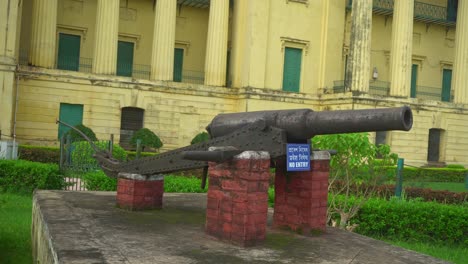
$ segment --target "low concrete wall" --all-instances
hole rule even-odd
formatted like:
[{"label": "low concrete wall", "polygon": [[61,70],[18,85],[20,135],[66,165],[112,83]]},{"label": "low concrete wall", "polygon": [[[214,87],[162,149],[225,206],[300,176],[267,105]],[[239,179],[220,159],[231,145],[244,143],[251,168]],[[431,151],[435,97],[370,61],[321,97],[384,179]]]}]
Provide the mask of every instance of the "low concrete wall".
[{"label": "low concrete wall", "polygon": [[54,252],[53,246],[47,224],[41,211],[40,205],[37,199],[36,192],[33,199],[32,220],[32,233],[31,231],[32,239],[32,250],[34,263],[58,263],[58,260],[56,252]]}]

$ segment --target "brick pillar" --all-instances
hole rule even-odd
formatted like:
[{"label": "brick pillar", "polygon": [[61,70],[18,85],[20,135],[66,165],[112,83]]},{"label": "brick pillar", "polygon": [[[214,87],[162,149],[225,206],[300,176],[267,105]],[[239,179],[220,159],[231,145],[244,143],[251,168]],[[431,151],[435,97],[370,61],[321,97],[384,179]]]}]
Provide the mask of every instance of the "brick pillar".
[{"label": "brick pillar", "polygon": [[246,151],[240,154],[230,161],[222,163],[209,162],[209,187],[207,196],[206,229],[207,234],[214,236],[220,239],[228,241],[244,246],[253,246],[265,239],[268,207],[268,197],[270,157],[267,152]]},{"label": "brick pillar", "polygon": [[277,162],[275,181],[275,202],[273,224],[274,227],[287,227],[297,232],[304,234],[308,234],[312,231],[325,231],[326,226],[327,212],[328,184],[330,154],[325,151],[314,151],[311,156],[311,171],[297,172],[286,172],[285,161]]},{"label": "brick pillar", "polygon": [[164,183],[163,176],[159,175],[155,175],[147,178],[144,176],[137,174],[123,173],[119,173],[117,192],[117,206],[124,209],[133,210],[149,210],[162,208],[162,203],[164,188]]}]

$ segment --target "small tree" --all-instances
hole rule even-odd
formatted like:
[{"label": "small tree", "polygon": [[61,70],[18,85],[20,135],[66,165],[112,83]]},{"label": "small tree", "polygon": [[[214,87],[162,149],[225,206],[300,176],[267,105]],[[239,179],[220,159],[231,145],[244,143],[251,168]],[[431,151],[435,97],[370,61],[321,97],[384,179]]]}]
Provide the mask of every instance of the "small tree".
[{"label": "small tree", "polygon": [[208,141],[210,138],[209,134],[206,132],[202,132],[198,134],[197,134],[192,140],[190,144],[192,145],[195,144],[206,141]]},{"label": "small tree", "polygon": [[[82,124],[81,124],[74,126],[74,127],[86,135],[92,141],[97,141],[97,138],[95,134],[91,128],[87,127]],[[83,141],[87,140],[85,139],[76,131],[72,129],[69,129],[64,135],[65,138],[67,138],[69,134],[72,142]]]},{"label": "small tree", "polygon": [[[356,133],[352,134],[341,134],[318,136],[314,137],[312,143],[314,148],[329,149],[337,150],[337,154],[333,156],[330,162],[330,177],[329,184],[328,221],[336,224],[342,229],[354,229],[350,224],[350,219],[355,216],[366,201],[375,194],[376,187],[387,179],[389,171],[387,166],[394,165],[397,157],[396,154],[391,154],[389,145],[382,145],[376,146],[369,141],[367,133]],[[378,156],[380,161],[376,162]]]},{"label": "small tree", "polygon": [[130,144],[135,147],[136,147],[137,143],[137,140],[140,138],[143,151],[145,147],[149,147],[153,148],[157,150],[163,146],[163,144],[159,137],[153,132],[150,130],[146,128],[142,128],[135,133],[134,134],[130,140]]}]

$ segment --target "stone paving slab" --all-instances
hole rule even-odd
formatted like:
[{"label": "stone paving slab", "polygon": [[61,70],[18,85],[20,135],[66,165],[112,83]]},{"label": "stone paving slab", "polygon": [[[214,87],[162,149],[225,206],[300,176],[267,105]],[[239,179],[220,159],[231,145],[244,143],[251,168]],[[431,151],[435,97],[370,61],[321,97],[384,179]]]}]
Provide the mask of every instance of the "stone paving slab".
[{"label": "stone paving slab", "polygon": [[[64,263],[247,263],[390,263],[448,263],[437,259],[356,234],[328,227],[325,233],[317,236],[307,237],[281,230],[267,229],[267,238],[263,245],[251,248],[245,248],[225,243],[206,235],[204,231],[206,200],[206,194],[164,194],[164,208],[159,210],[131,212],[116,208],[116,192],[80,192],[58,191],[37,191],[34,196],[33,219],[33,249],[35,257],[47,262]],[[271,211],[268,218],[271,225]]]}]

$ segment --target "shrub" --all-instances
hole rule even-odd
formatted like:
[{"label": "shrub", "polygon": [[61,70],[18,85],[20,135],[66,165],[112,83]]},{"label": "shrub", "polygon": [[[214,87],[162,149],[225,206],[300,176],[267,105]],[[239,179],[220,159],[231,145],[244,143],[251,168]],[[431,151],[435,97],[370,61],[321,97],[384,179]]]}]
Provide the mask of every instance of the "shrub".
[{"label": "shrub", "polygon": [[[94,132],[89,128],[81,124],[77,125],[76,124],[75,128],[82,132],[92,141],[97,141],[97,138]],[[63,135],[66,139],[67,138],[69,134],[72,142],[80,141],[84,141],[87,140],[83,138],[79,133],[72,129],[70,129]]]},{"label": "shrub", "polygon": [[446,168],[457,169],[464,169],[466,168],[462,165],[458,164],[450,164],[446,166]]},{"label": "shrub", "polygon": [[[406,198],[411,199],[419,198],[425,201],[432,201],[441,203],[454,204],[463,204],[468,201],[468,192],[460,193],[445,191],[426,189],[428,188],[405,187],[404,190]],[[392,198],[395,194],[395,185],[379,185],[375,190],[374,196],[384,199],[388,199]],[[350,185],[350,193],[353,195],[360,195],[361,190],[369,187],[364,184],[358,186],[355,184]],[[335,189],[343,189],[345,182],[341,181],[335,181],[331,188],[331,192]]]},{"label": "shrub", "polygon": [[19,152],[19,159],[24,160],[36,162],[47,163],[53,163],[58,164],[60,160],[60,149],[57,147],[30,146],[28,145],[20,145],[18,150]]},{"label": "shrub", "polygon": [[155,148],[156,150],[162,147],[163,145],[162,141],[160,139],[155,133],[150,130],[146,128],[143,128],[134,133],[134,134],[130,140],[130,144],[133,146],[137,146],[137,139],[140,139],[142,148],[143,150],[146,146],[147,147]]},{"label": "shrub", "polygon": [[[136,152],[134,151],[126,151],[127,157],[127,159],[128,161],[133,160],[136,158]],[[141,152],[140,154],[140,158],[148,157],[156,155],[156,153],[152,152]]]},{"label": "shrub", "polygon": [[353,224],[358,224],[356,231],[361,234],[376,237],[384,237],[387,239],[424,242],[437,242],[468,245],[468,238],[465,231],[468,230],[468,211],[466,206],[454,205],[447,205],[430,202],[408,201],[403,201],[395,199],[388,201],[377,199],[371,199],[363,206],[357,216],[352,220]]},{"label": "shrub", "polygon": [[[468,169],[444,168],[422,168],[408,167],[404,167],[403,173],[403,177],[405,181],[416,181],[439,182],[456,182],[460,183],[465,181],[465,176],[468,172]],[[391,176],[386,180],[394,180],[396,176],[396,166],[387,166],[386,169]]]},{"label": "shrub", "polygon": [[193,193],[203,193],[207,192],[207,187],[206,185],[205,189],[201,189],[201,179],[200,179],[193,177],[186,177],[171,175],[169,175],[164,177],[164,191],[167,192]]},{"label": "shrub", "polygon": [[[93,157],[94,151],[90,145],[90,143],[86,141],[80,141],[72,143],[71,148],[71,163],[74,168],[81,168],[81,170],[85,170],[95,169],[99,167],[97,161]],[[121,161],[125,161],[127,156],[126,152],[123,148],[114,143],[113,148],[112,156],[116,159]],[[108,149],[109,141],[97,141],[93,143],[100,149]]]},{"label": "shrub", "polygon": [[84,185],[87,190],[94,191],[116,191],[117,187],[117,179],[115,178],[111,178],[106,175],[105,175],[103,171],[97,171],[93,172],[89,172],[83,175]]},{"label": "shrub", "polygon": [[58,166],[55,164],[48,164],[19,160],[0,160],[0,191],[27,193],[31,193],[35,189],[62,189],[65,185],[64,177],[60,175]]},{"label": "shrub", "polygon": [[192,139],[192,140],[190,144],[193,145],[193,144],[202,143],[200,142],[208,141],[210,138],[209,134],[206,132],[202,132],[198,134]]}]

